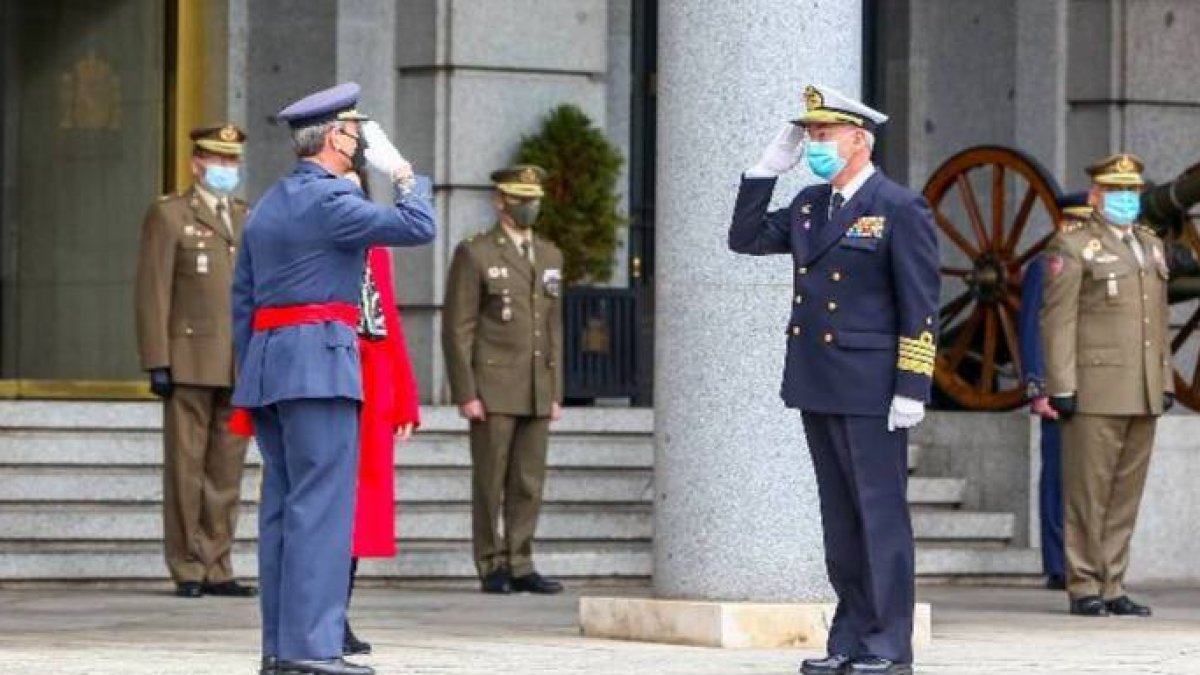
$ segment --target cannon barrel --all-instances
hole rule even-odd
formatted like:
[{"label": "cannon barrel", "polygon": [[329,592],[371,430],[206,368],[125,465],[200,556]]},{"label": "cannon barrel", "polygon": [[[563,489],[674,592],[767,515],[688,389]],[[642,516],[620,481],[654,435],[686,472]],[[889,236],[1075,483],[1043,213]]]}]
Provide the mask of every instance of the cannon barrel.
[{"label": "cannon barrel", "polygon": [[1200,164],[1185,171],[1172,181],[1146,189],[1141,196],[1141,208],[1144,219],[1153,226],[1155,230],[1162,230],[1180,220],[1192,206],[1200,202]]}]

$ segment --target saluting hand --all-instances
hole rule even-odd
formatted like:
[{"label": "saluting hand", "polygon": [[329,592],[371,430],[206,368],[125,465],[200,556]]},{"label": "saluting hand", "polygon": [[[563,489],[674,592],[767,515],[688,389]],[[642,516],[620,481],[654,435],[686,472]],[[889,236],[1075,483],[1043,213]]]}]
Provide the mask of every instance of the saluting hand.
[{"label": "saluting hand", "polygon": [[367,145],[364,154],[369,166],[386,175],[394,182],[400,182],[412,178],[412,168],[410,164],[401,154],[376,121],[368,121],[362,124],[363,139]]},{"label": "saluting hand", "polygon": [[486,412],[482,401],[478,399],[474,399],[461,405],[459,410],[461,416],[470,421],[482,422],[486,421]]},{"label": "saluting hand", "polygon": [[764,150],[758,162],[746,172],[749,177],[776,177],[793,169],[800,161],[804,154],[804,129],[790,123],[787,128],[779,132],[771,142]]}]

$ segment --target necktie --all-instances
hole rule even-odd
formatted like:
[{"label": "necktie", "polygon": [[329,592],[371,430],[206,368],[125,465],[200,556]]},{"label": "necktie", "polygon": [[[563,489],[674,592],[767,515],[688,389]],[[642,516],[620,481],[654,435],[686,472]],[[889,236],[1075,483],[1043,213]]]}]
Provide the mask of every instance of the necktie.
[{"label": "necktie", "polygon": [[1144,267],[1144,260],[1142,252],[1136,243],[1136,241],[1130,233],[1127,233],[1122,236],[1122,241],[1130,248],[1138,262],[1139,267]]},{"label": "necktie", "polygon": [[531,251],[530,242],[527,238],[521,242],[520,247],[522,257],[527,261],[531,261]]},{"label": "necktie", "polygon": [[844,196],[839,192],[835,192],[832,197],[830,212],[830,220],[836,217],[845,202]]},{"label": "necktie", "polygon": [[225,199],[220,199],[217,201],[216,212],[220,221],[230,235],[232,235],[232,228],[229,213],[228,205]]}]

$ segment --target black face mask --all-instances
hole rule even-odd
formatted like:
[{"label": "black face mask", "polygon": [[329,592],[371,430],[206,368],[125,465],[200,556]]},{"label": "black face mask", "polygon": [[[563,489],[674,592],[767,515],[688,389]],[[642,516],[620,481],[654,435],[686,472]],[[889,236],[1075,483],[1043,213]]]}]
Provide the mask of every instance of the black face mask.
[{"label": "black face mask", "polygon": [[343,152],[339,151],[350,160],[352,170],[356,171],[360,171],[364,169],[366,165],[365,149],[366,151],[366,140],[360,136],[354,136],[345,132],[344,130],[339,130],[339,133],[355,140],[355,149],[353,153],[349,155]]}]

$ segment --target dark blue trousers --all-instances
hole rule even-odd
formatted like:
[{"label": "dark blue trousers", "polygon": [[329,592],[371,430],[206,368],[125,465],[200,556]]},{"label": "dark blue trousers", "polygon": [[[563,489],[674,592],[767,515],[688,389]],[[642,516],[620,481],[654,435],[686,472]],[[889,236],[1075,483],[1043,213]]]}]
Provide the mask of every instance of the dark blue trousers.
[{"label": "dark blue trousers", "polygon": [[828,653],[880,657],[911,664],[915,584],[914,539],[907,501],[907,431],[887,432],[886,418],[804,413],[803,423],[818,482],[828,578],[839,599],[828,640]]},{"label": "dark blue trousers", "polygon": [[1043,570],[1046,576],[1065,577],[1064,540],[1064,519],[1061,430],[1059,423],[1051,420],[1042,419],[1041,424],[1041,470],[1039,484],[1039,497]]},{"label": "dark blue trousers", "polygon": [[358,401],[341,398],[288,400],[254,410],[257,441],[265,464],[259,519],[259,567],[263,654],[286,660],[329,659],[342,656],[358,457]]}]

